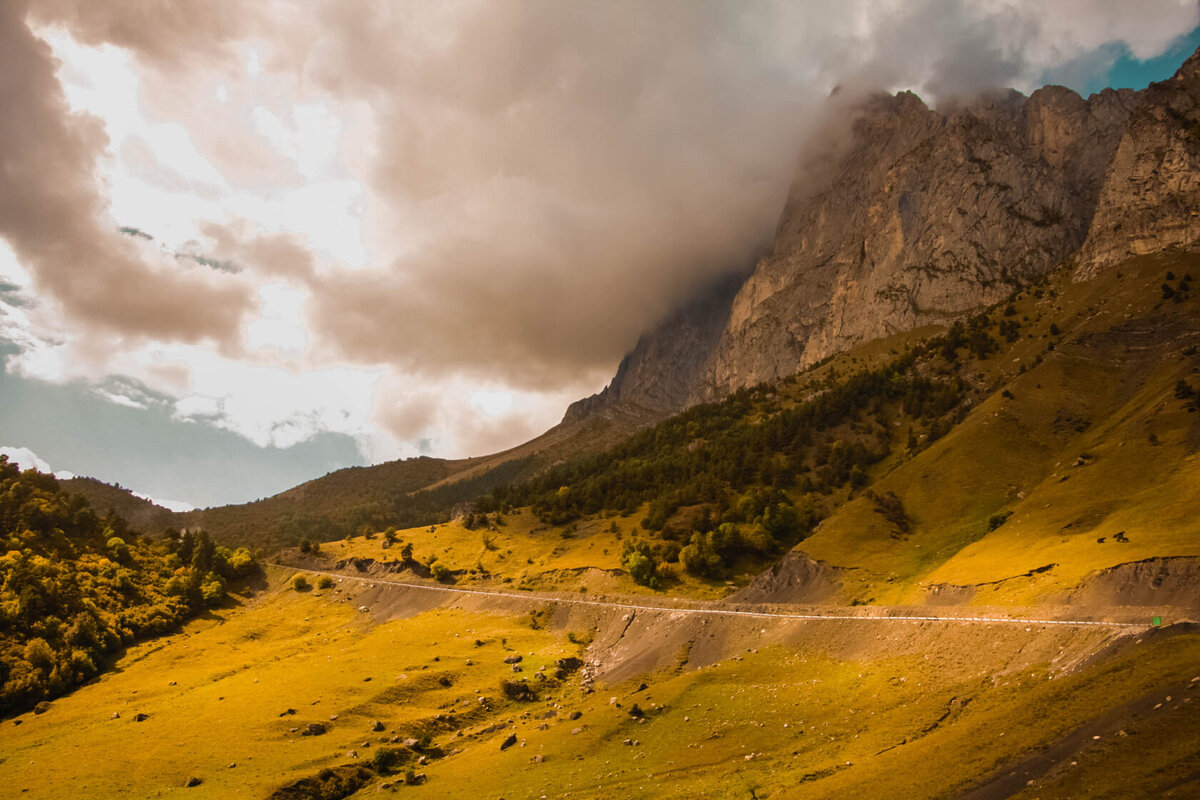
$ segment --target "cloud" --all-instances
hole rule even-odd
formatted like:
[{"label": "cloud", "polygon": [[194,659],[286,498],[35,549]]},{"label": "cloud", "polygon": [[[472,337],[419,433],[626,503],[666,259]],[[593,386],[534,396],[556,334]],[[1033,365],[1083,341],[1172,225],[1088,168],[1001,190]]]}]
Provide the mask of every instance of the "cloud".
[{"label": "cloud", "polygon": [[376,233],[383,253],[400,253],[353,274],[328,274],[314,289],[313,325],[338,356],[430,376],[463,369],[525,388],[546,388],[605,369],[653,322],[707,281],[750,267],[771,236],[800,144],[819,127],[830,87],[851,84],[873,89],[911,86],[932,100],[1002,84],[1031,88],[1046,68],[1121,36],[1140,52],[1155,52],[1196,20],[1194,2],[1157,2],[1157,16],[1123,2],[1048,4],[1037,2],[879,2],[583,4],[553,1],[440,6],[351,3],[325,4],[320,36],[304,44],[308,78],[344,101],[355,97],[375,109],[374,159],[364,177],[389,233]]},{"label": "cloud", "polygon": [[7,456],[9,462],[17,465],[23,470],[34,469],[45,474],[52,474],[52,470],[48,463],[39,457],[29,448],[22,447],[0,446],[0,455]]},{"label": "cloud", "polygon": [[71,113],[54,72],[54,61],[47,46],[34,36],[11,3],[0,10],[0,94],[5,97],[5,114],[0,129],[0,150],[6,168],[0,172],[0,233],[33,275],[35,287],[61,306],[65,315],[81,323],[123,336],[180,340],[232,342],[238,337],[240,317],[252,306],[247,287],[167,264],[153,262],[135,240],[120,235],[108,217],[105,199],[95,181],[95,167],[108,141],[96,119]]}]

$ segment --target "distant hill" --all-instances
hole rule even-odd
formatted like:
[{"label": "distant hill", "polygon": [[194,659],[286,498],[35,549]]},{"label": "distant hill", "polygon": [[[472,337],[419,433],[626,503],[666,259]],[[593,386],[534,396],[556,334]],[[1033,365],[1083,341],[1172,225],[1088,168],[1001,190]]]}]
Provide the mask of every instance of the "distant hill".
[{"label": "distant hill", "polygon": [[501,485],[529,477],[581,453],[599,450],[620,440],[623,436],[658,419],[652,412],[641,409],[619,409],[609,413],[559,425],[527,443],[493,455],[457,460],[421,457],[335,471],[260,501],[174,513],[133,495],[128,490],[85,477],[65,482],[70,490],[84,495],[97,509],[111,509],[130,520],[132,527],[156,535],[167,529],[202,528],[223,544],[259,548],[269,553],[302,540],[328,541],[370,530],[413,527],[443,520],[463,505]]},{"label": "distant hill", "polygon": [[[54,477],[31,470],[23,472],[0,455],[0,717],[20,711],[63,694],[105,670],[127,645],[170,631],[202,610],[225,604],[227,582],[244,579],[258,572],[251,553],[244,549],[234,552],[214,545],[208,537],[188,535],[150,542],[130,531],[121,516],[93,509],[83,495],[66,490]],[[116,502],[123,490],[111,489]]]},{"label": "distant hill", "polygon": [[78,477],[59,481],[63,489],[86,497],[93,508],[102,513],[111,511],[124,518],[133,529],[141,531],[159,532],[175,524],[175,513],[133,494],[129,490],[108,484],[94,478]]}]

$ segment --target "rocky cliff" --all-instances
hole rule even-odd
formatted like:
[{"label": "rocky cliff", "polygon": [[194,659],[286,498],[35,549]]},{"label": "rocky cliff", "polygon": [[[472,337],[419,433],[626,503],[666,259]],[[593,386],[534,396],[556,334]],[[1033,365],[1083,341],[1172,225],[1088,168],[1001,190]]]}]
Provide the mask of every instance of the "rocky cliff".
[{"label": "rocky cliff", "polygon": [[617,407],[632,410],[647,420],[659,418],[687,406],[692,400],[696,388],[708,373],[717,343],[728,322],[731,302],[742,281],[740,277],[726,279],[711,287],[659,323],[655,328],[641,336],[633,350],[623,358],[613,379],[602,392],[574,403],[568,408],[563,422],[567,424],[605,413]]},{"label": "rocky cliff", "polygon": [[1200,245],[1200,51],[1171,78],[1139,92],[1107,90],[1085,99],[1068,89],[1050,86],[1027,97],[1010,90],[932,109],[913,93],[873,97],[845,118],[832,148],[812,148],[801,162],[772,247],[723,310],[710,303],[684,310],[640,341],[605,392],[574,405],[568,416],[583,417],[615,403],[636,403],[664,414],[744,387],[785,377],[827,356],[878,337],[952,319],[998,301],[1068,259],[1075,259],[1080,280],[1132,255]]}]

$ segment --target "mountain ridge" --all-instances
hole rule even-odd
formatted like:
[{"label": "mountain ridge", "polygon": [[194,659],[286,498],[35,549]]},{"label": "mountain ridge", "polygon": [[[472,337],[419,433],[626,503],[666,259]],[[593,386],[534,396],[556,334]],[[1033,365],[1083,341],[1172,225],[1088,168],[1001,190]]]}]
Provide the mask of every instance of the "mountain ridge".
[{"label": "mountain ridge", "polygon": [[994,303],[1070,258],[1077,262],[1077,279],[1085,280],[1128,257],[1175,248],[1192,250],[1200,239],[1200,54],[1197,50],[1171,78],[1138,91],[1106,89],[1085,99],[1066,87],[1046,86],[1026,97],[1012,90],[999,90],[932,109],[912,92],[873,96],[836,119],[824,134],[827,145],[811,151],[799,166],[771,248],[737,290],[719,337],[700,340],[688,333],[706,321],[688,318],[690,306],[642,336],[605,391],[571,407],[570,420],[653,393],[657,376],[674,373],[666,355],[678,354],[705,367],[672,394],[683,402],[655,409],[662,415],[767,381],[774,381],[866,341],[932,323],[946,324]]}]

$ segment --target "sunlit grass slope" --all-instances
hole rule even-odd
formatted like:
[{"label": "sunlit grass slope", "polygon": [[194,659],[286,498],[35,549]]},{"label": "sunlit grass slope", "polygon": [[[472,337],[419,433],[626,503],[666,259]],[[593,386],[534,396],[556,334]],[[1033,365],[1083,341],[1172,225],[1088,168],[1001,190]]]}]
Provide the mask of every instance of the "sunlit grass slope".
[{"label": "sunlit grass slope", "polygon": [[[580,654],[588,632],[531,626],[526,616],[439,609],[381,623],[346,600],[346,582],[332,590],[299,592],[287,588],[289,573],[274,573],[274,590],[186,627],[183,633],[132,649],[116,671],[54,703],[48,712],[6,723],[0,741],[0,768],[11,795],[32,798],[267,797],[280,788],[340,765],[365,765],[380,746],[408,752],[397,774],[373,776],[355,797],[375,797],[383,784],[411,797],[695,798],[831,798],[951,796],[1089,723],[1098,727],[1044,781],[1063,796],[1082,783],[1096,796],[1124,796],[1132,774],[1150,791],[1187,780],[1194,742],[1191,705],[1200,684],[1188,682],[1200,658],[1200,635],[1160,630],[1072,673],[1059,658],[1017,668],[1005,667],[1028,644],[1049,654],[1075,640],[1056,629],[1027,632],[946,626],[920,634],[928,647],[890,646],[898,629],[821,627],[817,635],[739,652],[701,669],[670,670],[588,690],[577,672],[560,681],[535,681],[539,669],[553,670],[558,658]],[[501,680],[527,677],[539,697],[525,701],[504,698]],[[426,739],[424,764],[401,742]],[[426,776],[421,786],[401,785],[409,769]],[[329,726],[323,736],[300,735],[311,722]],[[504,660],[520,655],[519,674]],[[1114,758],[1131,772],[1107,768]]]},{"label": "sunlit grass slope", "polygon": [[[1200,316],[1195,298],[1179,304],[1161,299],[1165,273],[1200,272],[1200,261],[1191,256],[1137,259],[1088,283],[1073,283],[1065,273],[1036,296],[1026,291],[1013,303],[1015,316],[1030,319],[1033,338],[1021,339],[999,355],[977,364],[978,378],[996,389],[948,434],[911,459],[898,458],[878,467],[875,492],[894,491],[911,519],[910,531],[901,536],[861,497],[838,509],[801,548],[816,558],[867,569],[850,594],[883,602],[919,600],[928,584],[990,584],[975,597],[978,602],[1028,602],[1070,588],[1097,569],[1156,556],[1200,555],[1200,457],[1200,417],[1176,396],[1177,381],[1195,381],[1200,362]],[[1051,569],[1026,579],[1020,575],[1050,565]]]}]

